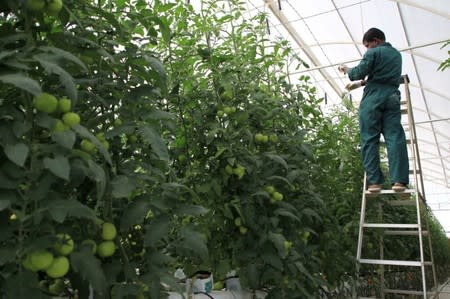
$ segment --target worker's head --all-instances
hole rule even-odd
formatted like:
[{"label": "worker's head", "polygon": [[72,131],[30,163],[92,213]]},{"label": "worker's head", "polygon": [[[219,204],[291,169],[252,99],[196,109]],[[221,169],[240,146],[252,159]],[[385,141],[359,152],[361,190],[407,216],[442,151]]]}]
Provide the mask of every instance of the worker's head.
[{"label": "worker's head", "polygon": [[364,34],[363,39],[363,43],[366,48],[374,48],[385,42],[385,34],[380,30],[376,28],[371,28]]}]

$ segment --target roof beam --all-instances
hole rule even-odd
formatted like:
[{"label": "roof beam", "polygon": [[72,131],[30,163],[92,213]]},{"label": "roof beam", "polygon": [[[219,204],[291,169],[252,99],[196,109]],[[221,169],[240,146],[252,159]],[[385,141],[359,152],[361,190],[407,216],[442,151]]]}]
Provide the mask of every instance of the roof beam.
[{"label": "roof beam", "polygon": [[[303,40],[295,29],[290,23],[284,14],[279,8],[277,4],[275,4],[273,0],[264,0],[266,4],[272,12],[275,17],[277,17],[280,22],[284,27],[292,38],[303,51],[313,64],[314,65],[318,65],[320,62],[316,56],[311,49],[307,48],[305,41]],[[328,80],[332,76],[330,76],[329,72],[321,68],[319,71],[323,77],[327,79],[328,83],[337,94],[338,95],[344,94],[343,91],[334,80]]]},{"label": "roof beam", "polygon": [[[290,73],[293,74],[308,72],[325,68],[334,67],[343,64],[360,61],[361,59],[362,58],[358,58],[356,59],[325,65],[318,65],[315,67],[310,68]],[[399,52],[403,52],[425,47],[434,45],[438,44],[442,44],[448,41],[448,39],[444,39],[446,40],[440,40],[432,42],[417,45],[411,46],[405,48],[399,49]],[[349,42],[340,42],[338,43],[334,43],[337,44],[345,44]],[[304,49],[305,48],[310,46],[305,45],[305,47],[300,47],[303,51]],[[311,46],[315,46],[317,45],[313,45]]]},{"label": "roof beam", "polygon": [[356,49],[360,55],[361,57],[363,54],[358,46],[356,41],[352,35],[347,25],[347,24],[342,16],[340,11],[336,5],[334,0],[331,0],[331,2],[337,13],[341,21],[345,28],[351,39],[355,45]]}]

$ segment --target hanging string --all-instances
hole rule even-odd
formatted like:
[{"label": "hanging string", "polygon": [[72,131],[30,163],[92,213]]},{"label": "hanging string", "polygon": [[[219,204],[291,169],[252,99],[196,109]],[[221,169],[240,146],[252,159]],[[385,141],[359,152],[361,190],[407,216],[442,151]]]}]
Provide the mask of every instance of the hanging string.
[{"label": "hanging string", "polygon": [[363,15],[362,0],[360,0],[359,4],[360,8],[360,13],[361,27],[362,33],[363,35],[365,31],[364,28],[364,20]]}]

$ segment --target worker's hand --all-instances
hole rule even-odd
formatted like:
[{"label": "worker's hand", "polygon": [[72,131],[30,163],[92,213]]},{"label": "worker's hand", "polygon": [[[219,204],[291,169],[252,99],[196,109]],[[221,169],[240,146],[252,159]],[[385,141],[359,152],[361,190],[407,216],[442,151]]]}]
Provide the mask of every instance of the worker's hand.
[{"label": "worker's hand", "polygon": [[365,83],[365,81],[363,80],[359,81],[355,81],[350,83],[345,86],[346,90],[350,91],[358,88],[364,85]]},{"label": "worker's hand", "polygon": [[339,71],[345,74],[347,74],[347,73],[349,69],[346,65],[339,65],[338,68]]}]

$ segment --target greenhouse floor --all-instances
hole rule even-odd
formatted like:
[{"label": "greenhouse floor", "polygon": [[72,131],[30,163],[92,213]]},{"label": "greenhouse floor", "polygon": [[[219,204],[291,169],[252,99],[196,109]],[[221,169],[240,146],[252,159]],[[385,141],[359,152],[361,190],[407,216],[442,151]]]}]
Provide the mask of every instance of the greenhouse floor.
[{"label": "greenhouse floor", "polygon": [[445,284],[444,282],[444,284],[440,287],[442,287],[439,294],[438,299],[450,299],[450,277]]}]

